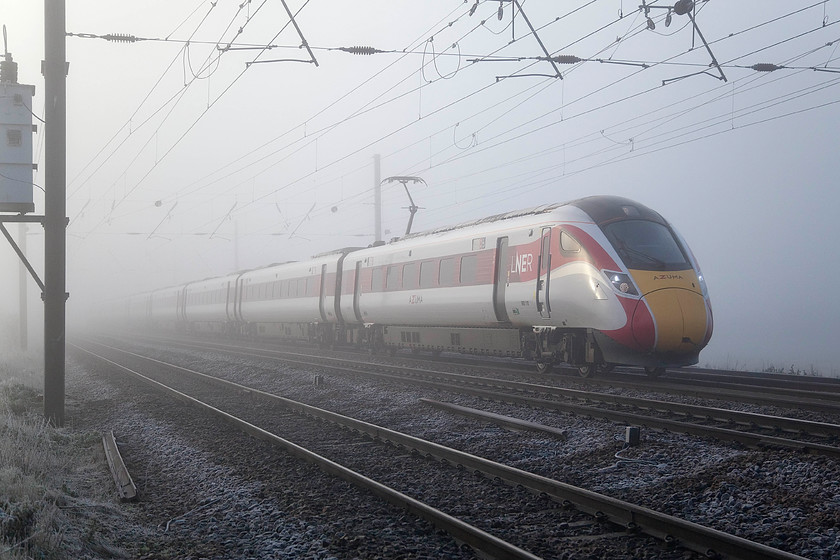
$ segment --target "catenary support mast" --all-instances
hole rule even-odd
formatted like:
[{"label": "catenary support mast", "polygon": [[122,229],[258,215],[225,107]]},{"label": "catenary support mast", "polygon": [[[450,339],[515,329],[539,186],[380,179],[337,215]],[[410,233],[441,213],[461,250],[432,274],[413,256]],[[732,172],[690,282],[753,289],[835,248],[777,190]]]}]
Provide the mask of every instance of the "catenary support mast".
[{"label": "catenary support mast", "polygon": [[58,427],[64,424],[65,387],[66,251],[66,87],[65,0],[45,0],[45,61],[44,65],[45,91],[45,272],[44,310],[45,314],[44,341],[45,367],[44,392],[44,411],[46,418]]}]

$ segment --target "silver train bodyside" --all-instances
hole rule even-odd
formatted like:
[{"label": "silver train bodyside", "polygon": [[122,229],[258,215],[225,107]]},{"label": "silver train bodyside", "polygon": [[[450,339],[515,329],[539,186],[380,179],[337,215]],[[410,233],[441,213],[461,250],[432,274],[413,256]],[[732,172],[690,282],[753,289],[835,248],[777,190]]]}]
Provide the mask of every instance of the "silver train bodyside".
[{"label": "silver train bodyside", "polygon": [[583,374],[612,364],[639,365],[655,372],[664,367],[694,364],[711,336],[714,323],[706,284],[695,258],[677,232],[657,213],[633,201],[617,197],[597,196],[570,202],[499,215],[461,225],[416,234],[372,247],[343,249],[301,262],[283,263],[170,288],[131,298],[126,308],[131,321],[152,328],[229,336],[311,340],[326,345],[349,344],[379,350],[411,349],[520,357],[534,360],[544,369],[559,361],[580,367]]}]

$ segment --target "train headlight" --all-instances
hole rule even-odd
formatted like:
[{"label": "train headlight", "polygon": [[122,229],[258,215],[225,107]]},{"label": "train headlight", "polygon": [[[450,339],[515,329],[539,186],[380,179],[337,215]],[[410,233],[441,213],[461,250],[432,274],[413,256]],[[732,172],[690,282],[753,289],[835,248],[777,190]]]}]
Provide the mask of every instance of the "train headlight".
[{"label": "train headlight", "polygon": [[636,296],[638,293],[629,275],[624,273],[617,272],[605,271],[605,273],[609,279],[614,289],[618,292],[624,294]]},{"label": "train headlight", "polygon": [[702,294],[706,297],[708,297],[708,288],[703,273],[698,271],[698,279],[700,286]]}]

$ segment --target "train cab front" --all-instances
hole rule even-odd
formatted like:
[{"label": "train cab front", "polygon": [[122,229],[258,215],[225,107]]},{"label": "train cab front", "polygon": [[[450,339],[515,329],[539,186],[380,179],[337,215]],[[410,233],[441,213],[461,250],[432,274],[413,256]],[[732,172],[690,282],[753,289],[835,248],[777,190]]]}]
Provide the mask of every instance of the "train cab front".
[{"label": "train cab front", "polygon": [[628,219],[607,224],[603,229],[627,268],[632,282],[627,285],[640,296],[632,311],[631,328],[634,341],[647,357],[649,367],[688,365],[698,363],[700,350],[710,341],[713,326],[712,313],[705,280],[684,245],[667,224],[653,221]]},{"label": "train cab front", "polygon": [[602,204],[600,209],[588,208],[623,264],[623,271],[605,271],[617,293],[624,295],[621,299],[627,314],[627,325],[619,332],[605,333],[612,338],[601,345],[606,350],[610,347],[620,355],[614,356],[615,362],[644,366],[651,369],[696,364],[699,360],[699,351],[709,343],[713,328],[713,317],[705,280],[695,260],[683,240],[659,214],[635,202],[606,196],[609,204]]}]

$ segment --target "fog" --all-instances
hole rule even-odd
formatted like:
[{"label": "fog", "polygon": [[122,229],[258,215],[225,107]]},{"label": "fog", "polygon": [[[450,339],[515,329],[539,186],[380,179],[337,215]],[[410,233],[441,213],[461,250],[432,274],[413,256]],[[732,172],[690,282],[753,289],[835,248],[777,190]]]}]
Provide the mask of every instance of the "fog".
[{"label": "fog", "polygon": [[[624,195],[657,210],[683,234],[707,276],[715,317],[715,336],[701,355],[701,365],[760,369],[771,366],[840,375],[840,305],[834,281],[840,274],[836,250],[839,161],[840,1],[699,2],[695,19],[709,50],[686,15],[674,15],[666,28],[667,2],[649,2],[652,31],[635,1],[524,2],[524,12],[538,36],[508,2],[484,2],[445,1],[287,2],[318,64],[314,64],[280,2],[103,2],[75,0],[67,5],[68,111],[68,323],[81,324],[97,301],[281,261],[297,260],[335,248],[373,242],[374,155],[381,154],[381,176],[420,175],[427,184],[410,186],[419,210],[413,231],[522,208],[598,194]],[[19,67],[19,82],[37,86],[33,112],[43,118],[43,5],[26,0],[0,0],[0,20],[8,29],[8,47]],[[15,330],[18,301],[18,263],[6,240],[0,240],[0,324],[7,341]],[[408,201],[399,182],[383,185],[383,228],[388,239],[405,231]],[[29,281],[30,343],[40,346],[42,309],[37,286]],[[43,230],[30,225],[29,257],[43,275]],[[35,185],[44,186],[43,125],[37,121]],[[556,66],[545,60],[540,41],[552,55],[574,55],[587,61]],[[147,40],[114,43],[95,37],[123,33]],[[384,52],[359,56],[339,48],[372,47]],[[35,189],[36,213],[44,212],[43,191]],[[770,72],[750,68],[759,62],[783,67]]]}]

